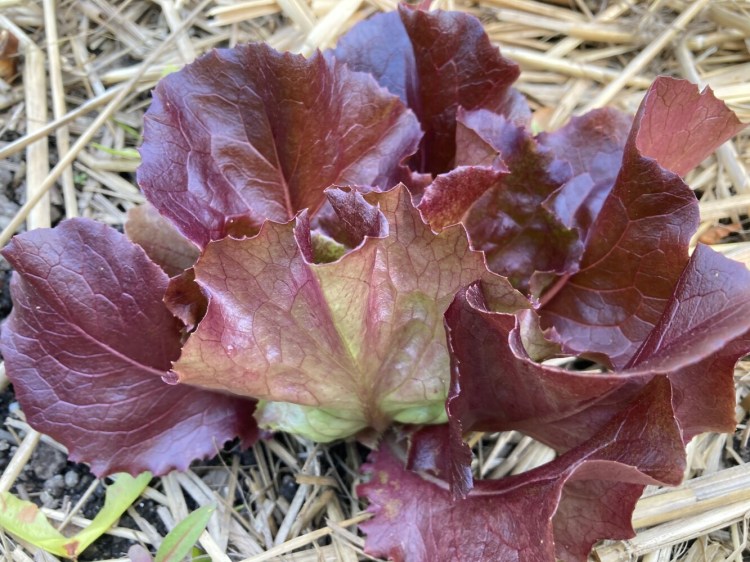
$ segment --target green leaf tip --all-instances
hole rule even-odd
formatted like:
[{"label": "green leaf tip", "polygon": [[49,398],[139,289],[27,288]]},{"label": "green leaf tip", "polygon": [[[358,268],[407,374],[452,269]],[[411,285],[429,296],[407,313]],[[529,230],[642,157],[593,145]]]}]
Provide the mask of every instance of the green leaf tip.
[{"label": "green leaf tip", "polygon": [[212,505],[207,505],[196,510],[174,527],[164,539],[155,556],[154,562],[178,562],[188,555],[207,525],[211,515],[215,512],[216,507]]}]

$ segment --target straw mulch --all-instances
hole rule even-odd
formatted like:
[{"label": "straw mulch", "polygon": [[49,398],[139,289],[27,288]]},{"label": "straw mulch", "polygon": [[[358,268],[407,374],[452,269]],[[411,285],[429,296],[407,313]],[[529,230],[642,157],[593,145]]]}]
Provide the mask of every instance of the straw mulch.
[{"label": "straw mulch", "polygon": [[[133,0],[118,2],[103,0],[0,0],[0,179],[27,191],[25,206],[0,198],[0,245],[21,228],[45,227],[66,216],[87,216],[114,225],[122,225],[127,209],[144,201],[133,181],[142,115],[149,102],[148,93],[160,76],[214,47],[264,40],[276,48],[306,53],[330,46],[343,31],[377,11],[395,9],[396,0]],[[573,115],[608,103],[633,112],[656,74],[678,75],[709,86],[746,121],[750,121],[750,4],[741,1],[623,0],[491,0],[483,1],[435,0],[432,7],[470,11],[480,17],[492,39],[525,70],[518,85],[537,111],[536,120],[551,129],[563,124]],[[363,454],[354,444],[320,446],[282,435],[254,446],[254,457],[225,454],[222,462],[155,479],[143,497],[155,505],[156,522],[139,515],[137,506],[130,511],[133,528],[117,527],[110,532],[154,548],[162,538],[156,524],[168,529],[187,515],[189,506],[217,503],[218,512],[199,542],[212,561],[310,560],[356,560],[365,558],[356,523],[367,517],[354,491]],[[750,470],[746,464],[749,364],[737,366],[737,435],[702,435],[689,444],[688,480],[680,489],[648,489],[633,515],[638,536],[630,541],[598,545],[594,554],[600,561],[741,561],[748,553],[748,514],[750,510]],[[686,179],[700,193],[703,221],[697,238],[750,265],[747,216],[750,205],[750,135],[744,134],[727,144]],[[551,451],[520,434],[476,435],[479,474],[493,478],[526,470],[552,459]],[[8,417],[4,429],[18,440],[16,454],[0,478],[0,490],[10,490],[43,436],[28,428],[20,411]],[[19,544],[0,531],[0,555],[17,562],[40,559],[32,546]],[[59,509],[45,509],[50,520],[82,525],[86,496],[76,506],[64,501]]]}]

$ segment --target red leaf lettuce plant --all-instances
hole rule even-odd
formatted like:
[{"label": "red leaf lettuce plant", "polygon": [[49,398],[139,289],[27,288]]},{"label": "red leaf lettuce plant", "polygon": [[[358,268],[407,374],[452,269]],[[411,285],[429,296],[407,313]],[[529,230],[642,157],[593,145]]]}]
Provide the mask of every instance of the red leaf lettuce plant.
[{"label": "red leaf lettuce plant", "polygon": [[[238,436],[245,446],[257,439],[257,427],[288,431],[324,442],[357,435],[371,442],[395,423],[416,425],[407,455],[385,441],[370,460],[371,481],[360,488],[376,517],[364,524],[368,553],[400,560],[584,560],[595,540],[631,536],[630,514],[644,484],[680,482],[685,462],[684,444],[702,431],[730,431],[734,426],[733,366],[750,348],[750,272],[703,245],[687,251],[699,219],[696,199],[681,177],[743,127],[722,102],[681,80],[657,78],[634,119],[612,109],[594,110],[552,133],[531,134],[527,102],[512,86],[519,69],[493,48],[477,20],[465,14],[401,9],[360,23],[332,50],[306,59],[256,44],[212,52],[159,82],[147,116],[138,181],[150,205],[130,212],[125,235],[84,218],[17,236],[2,253],[16,269],[12,289],[15,307],[2,332],[2,353],[30,425],[66,444],[72,459],[88,462],[99,476],[117,471],[165,473],[213,453],[218,444]],[[465,432],[518,430],[558,450],[558,459],[537,469],[501,480],[472,482]],[[590,358],[607,368],[603,373],[569,371],[542,362],[563,354]]]}]

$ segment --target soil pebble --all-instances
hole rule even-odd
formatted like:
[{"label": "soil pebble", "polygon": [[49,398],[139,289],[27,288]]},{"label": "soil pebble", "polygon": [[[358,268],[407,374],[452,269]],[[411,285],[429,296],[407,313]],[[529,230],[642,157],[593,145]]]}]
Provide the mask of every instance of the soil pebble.
[{"label": "soil pebble", "polygon": [[64,454],[41,442],[33,454],[31,462],[34,474],[38,479],[46,481],[60,472],[67,462]]}]

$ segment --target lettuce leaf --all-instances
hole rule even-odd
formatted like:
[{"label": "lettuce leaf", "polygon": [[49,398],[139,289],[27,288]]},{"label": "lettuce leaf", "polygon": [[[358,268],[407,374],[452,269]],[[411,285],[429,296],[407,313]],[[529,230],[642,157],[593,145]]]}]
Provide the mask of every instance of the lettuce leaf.
[{"label": "lettuce leaf", "polygon": [[114,229],[87,219],[71,219],[52,229],[39,229],[15,237],[2,253],[15,269],[11,290],[15,305],[2,332],[2,349],[8,375],[14,384],[16,395],[30,424],[68,447],[71,460],[88,462],[93,472],[100,475],[123,471],[135,474],[148,470],[160,475],[173,469],[186,469],[191,461],[216,454],[216,445],[239,436],[247,444],[257,437],[253,400],[229,396],[190,386],[169,386],[162,379],[180,353],[180,325],[161,302],[168,278],[140,248]]},{"label": "lettuce leaf", "polygon": [[523,97],[510,87],[519,75],[518,66],[502,56],[489,40],[478,20],[463,13],[442,11],[427,12],[401,5],[398,11],[377,15],[359,24],[343,37],[328,57],[346,63],[353,69],[371,74],[382,85],[398,96],[417,116],[424,132],[417,155],[411,161],[417,171],[435,175],[449,171],[454,165],[456,146],[456,116],[459,108],[472,109],[486,108],[519,121],[527,121],[530,111]]},{"label": "lettuce leaf", "polygon": [[[594,541],[600,537],[625,538],[633,536],[630,514],[643,486],[649,484],[679,482],[686,463],[678,425],[669,408],[670,388],[664,379],[655,379],[591,439],[546,465],[519,475],[479,483],[465,499],[454,501],[446,481],[407,470],[386,444],[373,454],[368,470],[371,475],[369,483],[360,486],[358,492],[369,498],[374,518],[361,525],[368,536],[366,553],[396,561],[427,560],[436,561],[517,560],[584,560]],[[600,497],[590,492],[606,491]]]},{"label": "lettuce leaf", "polygon": [[[366,236],[361,245],[333,263],[315,263],[307,214],[287,223],[266,222],[257,236],[240,240],[231,238],[209,244],[195,266],[196,280],[208,297],[208,312],[186,344],[173,369],[181,382],[254,397],[262,400],[258,415],[261,425],[305,435],[319,441],[331,441],[371,428],[381,433],[395,421],[406,423],[433,423],[445,420],[444,406],[450,374],[442,317],[459,287],[484,279],[507,298],[509,310],[529,305],[503,278],[488,273],[481,254],[469,250],[465,233],[460,226],[435,235],[421,219],[403,185],[386,192],[366,195],[383,216],[383,229],[378,236]],[[347,202],[336,189],[329,193],[334,206]],[[347,223],[353,232],[363,230],[355,223]]]},{"label": "lettuce leaf", "polygon": [[577,272],[548,294],[541,313],[544,326],[554,326],[560,342],[568,353],[588,356],[604,364],[617,368],[623,367],[658,321],[688,260],[688,242],[698,227],[698,205],[693,193],[680,177],[701,161],[727,139],[744,127],[732,112],[708,90],[700,94],[689,82],[659,77],[648,91],[638,111],[626,145],[619,174],[588,235],[586,247]]},{"label": "lettuce leaf", "polygon": [[[750,349],[750,327],[744,319],[750,312],[750,273],[741,265],[704,246],[699,246],[693,254],[657,327],[632,359],[628,369],[610,373],[575,372],[536,363],[525,353],[520,332],[520,321],[516,316],[489,312],[478,288],[474,287],[459,295],[445,315],[453,361],[451,392],[447,403],[455,463],[466,464],[467,457],[461,438],[462,433],[473,430],[492,431],[519,430],[563,452],[589,439],[654,378],[665,377],[672,387],[670,408],[679,424],[685,443],[702,431],[730,432],[735,425],[733,371],[735,362]],[[454,482],[458,495],[466,495],[472,483],[465,478]],[[463,474],[460,468],[453,468],[454,474]]]},{"label": "lettuce leaf", "polygon": [[[438,177],[425,191],[419,207],[433,228],[438,228],[461,222],[467,228],[473,248],[484,251],[491,270],[508,277],[517,288],[528,292],[532,276],[537,272],[564,274],[574,270],[583,250],[578,231],[565,225],[548,203],[571,177],[571,166],[564,161],[555,159],[553,153],[538,143],[530,133],[499,115],[484,109],[459,113],[459,122],[464,132],[464,144],[485,145],[503,162],[493,161],[493,168],[480,167],[476,169],[463,167]],[[458,192],[463,198],[460,205],[454,204]],[[473,132],[471,141],[467,131]],[[453,211],[446,215],[446,207]]]},{"label": "lettuce leaf", "polygon": [[199,255],[199,249],[179,233],[168,220],[161,216],[153,206],[148,203],[128,210],[127,220],[124,226],[125,233],[129,239],[143,248],[150,260],[160,266],[168,276],[174,276],[179,275],[193,266]]},{"label": "lettuce leaf", "polygon": [[[519,68],[501,56],[472,15],[403,7],[356,25],[333,50],[305,58],[255,44],[216,50],[160,81],[147,115],[138,180],[151,206],[131,211],[124,235],[82,218],[18,236],[3,252],[16,269],[12,290],[15,306],[0,339],[8,373],[31,425],[57,438],[99,475],[117,471],[162,473],[213,453],[217,445],[236,436],[246,446],[258,437],[258,425],[326,441],[354,436],[369,444],[385,441],[371,461],[372,480],[360,489],[377,517],[364,525],[370,554],[410,560],[585,560],[593,541],[631,535],[629,516],[644,484],[679,482],[684,465],[684,444],[701,431],[728,431],[734,426],[733,366],[750,348],[750,272],[702,245],[688,252],[698,219],[697,202],[681,177],[744,126],[713,94],[676,79],[658,77],[634,118],[606,108],[575,118],[562,129],[535,135],[528,129],[529,106],[512,85]],[[466,431],[519,430],[557,449],[559,458],[533,471],[497,481],[473,481]],[[544,360],[568,354],[598,360],[603,372],[576,372],[548,366]],[[409,450],[400,450],[389,427],[421,425],[413,431]]]},{"label": "lettuce leaf", "polygon": [[281,54],[262,44],[250,44],[231,49],[214,50],[179,72],[166,76],[154,90],[154,100],[144,119],[144,142],[141,148],[142,164],[138,171],[138,181],[149,201],[190,240],[200,247],[229,235],[238,236],[256,234],[264,220],[288,221],[304,208],[314,214],[325,201],[324,190],[332,185],[358,185],[391,188],[402,173],[401,162],[414,153],[420,138],[419,123],[397,98],[378,86],[370,76],[350,71],[342,62],[329,62],[317,53],[309,59],[287,53]]}]

